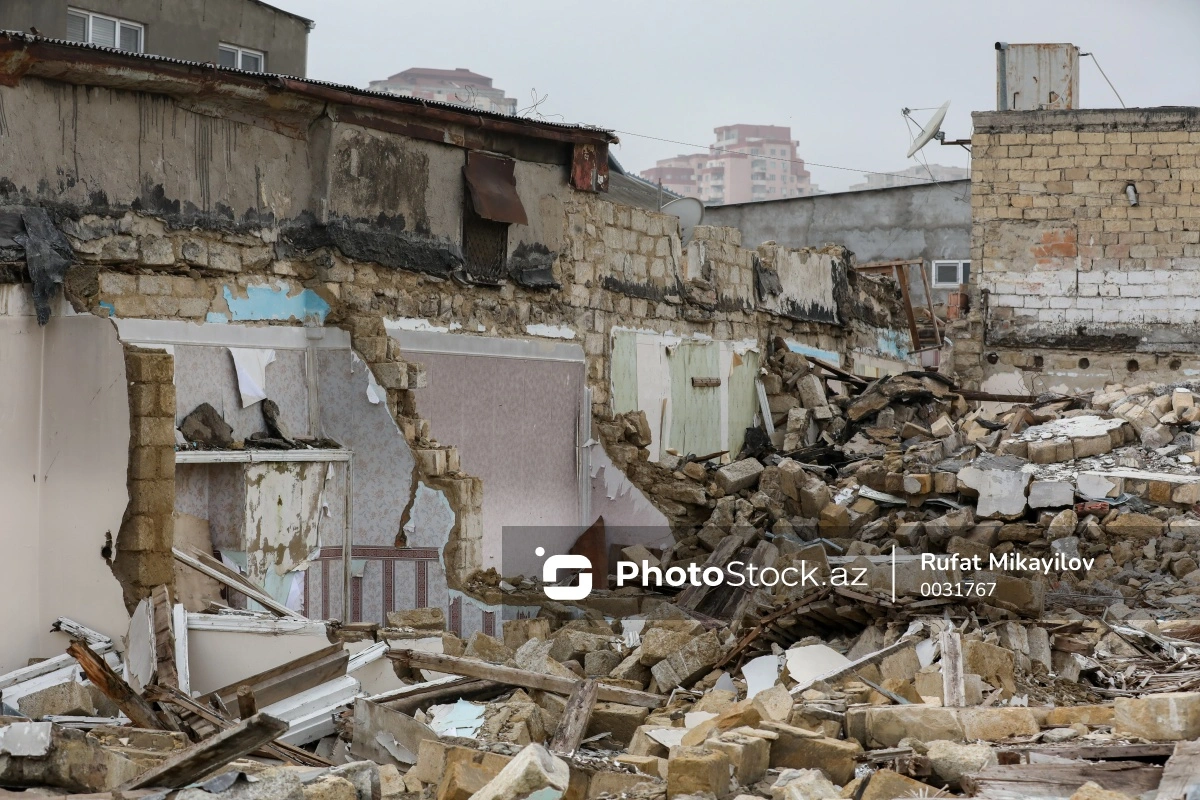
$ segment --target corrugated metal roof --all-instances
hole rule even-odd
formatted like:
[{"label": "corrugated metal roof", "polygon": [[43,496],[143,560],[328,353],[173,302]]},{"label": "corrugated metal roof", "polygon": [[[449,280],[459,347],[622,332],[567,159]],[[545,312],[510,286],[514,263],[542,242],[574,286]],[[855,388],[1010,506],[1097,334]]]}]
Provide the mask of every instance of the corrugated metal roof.
[{"label": "corrugated metal roof", "polygon": [[361,96],[387,100],[401,106],[434,108],[474,117],[490,119],[529,126],[562,130],[576,130],[602,134],[616,142],[616,138],[611,130],[587,124],[563,123],[491,112],[457,104],[396,95],[348,85],[277,73],[262,73],[221,66],[211,62],[196,62],[147,53],[136,53],[115,48],[36,35],[18,31],[0,30],[0,37],[32,43],[44,43],[72,48],[101,52],[140,61],[165,63],[269,80],[280,79],[327,88]]}]

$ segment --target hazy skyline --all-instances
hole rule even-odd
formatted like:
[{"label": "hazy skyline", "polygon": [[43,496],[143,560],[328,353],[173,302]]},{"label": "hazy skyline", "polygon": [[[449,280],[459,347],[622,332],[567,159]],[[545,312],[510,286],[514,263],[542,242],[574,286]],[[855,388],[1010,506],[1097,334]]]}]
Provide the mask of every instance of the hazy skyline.
[{"label": "hazy skyline", "polygon": [[[950,99],[952,105],[943,128],[950,139],[970,136],[970,111],[995,108],[995,42],[1070,42],[1095,55],[1128,106],[1200,105],[1199,3],[1189,0],[1146,2],[1015,0],[991,5],[935,2],[743,2],[736,7],[709,2],[613,0],[600,6],[549,0],[520,0],[505,4],[460,0],[433,4],[385,3],[374,0],[270,0],[276,5],[316,21],[309,39],[309,78],[360,86],[411,67],[466,68],[489,76],[523,107],[531,105],[531,92],[544,99],[537,111],[555,121],[586,123],[614,130],[622,141],[613,151],[625,168],[636,173],[669,156],[707,147],[714,127],[736,123],[788,125],[816,185],[833,192],[861,181],[863,171],[897,171],[918,163],[904,158],[910,139],[900,108],[931,109]],[[1120,104],[1089,57],[1080,64],[1080,107],[1117,108]],[[963,148],[932,144],[923,153],[930,163],[969,167],[969,156]],[[913,117],[923,122],[933,111],[914,110]]]}]

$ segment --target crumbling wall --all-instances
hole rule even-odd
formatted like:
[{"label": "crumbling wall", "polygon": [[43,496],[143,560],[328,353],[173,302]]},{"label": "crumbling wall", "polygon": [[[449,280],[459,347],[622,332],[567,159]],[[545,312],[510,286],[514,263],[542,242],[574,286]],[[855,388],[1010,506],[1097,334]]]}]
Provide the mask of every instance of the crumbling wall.
[{"label": "crumbling wall", "polygon": [[125,363],[129,389],[130,430],[128,475],[129,503],[116,540],[113,569],[123,588],[126,605],[130,611],[158,585],[173,585],[173,515],[175,499],[175,414],[174,360],[170,353],[125,345]]},{"label": "crumbling wall", "polygon": [[[974,383],[1021,385],[1028,391],[1053,388],[1094,388],[1106,382],[1177,381],[1190,374],[1182,366],[1195,360],[1200,327],[1200,207],[1193,205],[1200,153],[1200,110],[1187,108],[975,113],[973,141],[972,314],[954,337],[957,372]],[[1136,191],[1137,205],[1131,204],[1126,187]]]},{"label": "crumbling wall", "polygon": [[[498,135],[493,149],[517,157],[516,188],[531,222],[508,229],[509,281],[495,288],[447,281],[460,261],[464,147],[407,138],[368,114],[323,117],[304,130],[212,103],[202,113],[165,98],[105,88],[80,100],[79,128],[55,143],[54,162],[74,165],[54,182],[48,164],[0,154],[0,203],[44,206],[74,252],[76,263],[66,276],[64,290],[76,311],[125,319],[181,320],[214,324],[338,326],[348,331],[414,454],[413,482],[441,490],[455,513],[442,554],[450,587],[460,586],[480,563],[482,491],[477,480],[463,474],[454,445],[434,440],[413,391],[427,381],[421,364],[407,361],[384,320],[413,320],[463,335],[569,339],[583,343],[593,413],[603,422],[612,415],[611,333],[621,327],[721,343],[732,370],[736,347],[760,351],[775,335],[853,368],[855,349],[877,350],[874,333],[851,322],[858,302],[845,249],[795,252],[779,248],[746,249],[732,229],[698,228],[685,254],[675,217],[614,204],[597,195],[570,189],[566,173],[570,148],[558,142]],[[117,564],[131,601],[157,580],[170,546],[169,504],[158,502],[174,475],[164,466],[151,471],[141,450]],[[23,118],[13,137],[44,156],[39,129],[86,90],[28,78],[0,93]],[[160,418],[135,409],[135,448],[171,447],[172,410]],[[858,304],[878,308],[871,324],[887,325],[890,309],[876,299]],[[170,356],[135,353],[134,361],[148,359],[170,373]],[[86,134],[102,127],[124,130],[113,142]],[[136,177],[105,165],[117,162],[139,164]],[[754,405],[748,382],[736,402]],[[688,365],[677,376],[682,383],[696,376]],[[729,419],[753,415],[752,407],[740,408]],[[154,151],[162,159],[140,160],[137,153]]]}]

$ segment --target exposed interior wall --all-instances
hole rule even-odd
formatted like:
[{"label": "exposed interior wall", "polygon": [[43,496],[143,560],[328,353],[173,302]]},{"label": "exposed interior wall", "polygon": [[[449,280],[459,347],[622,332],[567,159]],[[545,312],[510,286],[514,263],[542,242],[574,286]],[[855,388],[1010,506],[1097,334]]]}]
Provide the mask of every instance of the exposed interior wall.
[{"label": "exposed interior wall", "polygon": [[415,390],[417,406],[429,421],[431,433],[436,440],[456,443],[462,469],[484,482],[482,568],[495,568],[501,574],[514,574],[504,560],[504,527],[540,528],[541,541],[550,551],[567,551],[589,519],[584,519],[583,476],[586,466],[580,446],[590,427],[581,422],[591,411],[584,392],[586,364],[582,347],[576,344],[405,330],[401,327],[388,326],[407,357],[421,362],[428,375],[428,387]]},{"label": "exposed interior wall", "polygon": [[[853,192],[842,192],[771,201],[714,206],[705,209],[705,223],[740,229],[744,241],[757,243],[771,241],[788,248],[820,248],[832,242],[849,248],[860,263],[920,259],[928,265],[934,260],[962,260],[970,258],[971,180],[953,180],[931,185],[904,186]],[[910,292],[916,304],[925,304],[926,290],[916,270],[910,272]],[[934,289],[934,305],[945,305],[949,289]]]},{"label": "exposed interior wall", "polygon": [[[991,112],[974,114],[972,270],[973,317],[956,338],[956,371],[980,385],[1019,384],[1030,388],[1096,388],[1106,382],[1179,381],[1195,371],[1200,327],[1200,207],[1193,205],[1200,165],[1200,110],[1189,108]],[[1138,194],[1138,205],[1132,206],[1125,191],[1131,184]]]},{"label": "exposed interior wall", "polygon": [[65,643],[48,630],[58,616],[66,616],[115,637],[124,633],[128,619],[117,580],[105,558],[107,544],[110,558],[127,504],[126,471],[130,430],[122,349],[110,322],[91,316],[65,317],[56,332],[38,327],[26,290],[16,286],[0,287],[0,417],[0,471],[5,522],[0,531],[6,556],[2,606],[22,610],[0,619],[0,671],[24,666],[30,658],[57,655]]},{"label": "exposed interior wall", "polygon": [[[798,252],[772,245],[749,250],[735,229],[700,227],[685,250],[675,217],[614,204],[566,185],[562,142],[498,135],[494,147],[522,158],[514,174],[531,224],[509,228],[510,253],[536,249],[556,285],[534,290],[515,278],[495,287],[446,280],[460,262],[464,149],[449,131],[444,144],[405,137],[351,109],[300,129],[271,125],[215,103],[200,113],[154,94],[64,86],[30,78],[0,93],[22,116],[14,142],[44,140],[77,94],[87,94],[79,128],[25,159],[0,151],[0,214],[31,204],[49,206],[77,261],[63,287],[75,311],[116,318],[126,341],[161,349],[137,356],[136,382],[157,383],[159,401],[171,391],[170,413],[157,406],[134,446],[171,449],[174,423],[204,400],[228,414],[238,437],[261,430],[259,416],[241,403],[227,347],[272,348],[278,359],[265,370],[267,391],[294,430],[327,435],[352,451],[353,543],[351,599],[342,598],[340,525],[330,524],[305,575],[305,608],[312,615],[376,620],[391,608],[446,603],[459,630],[494,628],[499,609],[471,601],[465,584],[497,546],[486,516],[492,507],[526,522],[543,519],[515,502],[520,489],[495,478],[497,500],[489,507],[488,481],[471,474],[470,458],[489,471],[505,468],[498,445],[482,451],[474,442],[484,408],[455,395],[455,386],[477,377],[453,355],[405,353],[402,339],[389,336],[384,320],[407,319],[459,338],[540,340],[583,350],[569,371],[512,370],[489,358],[474,364],[510,397],[531,384],[558,386],[534,407],[554,420],[556,440],[587,441],[566,433],[612,419],[616,330],[633,328],[662,349],[667,341],[689,342],[675,358],[633,359],[637,388],[620,392],[661,408],[664,396],[648,387],[668,380],[671,423],[656,430],[660,447],[733,449],[754,409],[751,357],[779,337],[854,364],[856,355],[887,358],[882,331],[897,328],[901,313],[889,286],[853,273],[843,247]],[[603,466],[596,473],[577,464],[593,446],[570,458],[561,447],[528,475],[554,475],[553,512],[583,527],[597,512],[578,513],[604,483],[603,505],[637,520],[659,520]],[[142,482],[171,483],[163,523],[137,530],[168,561],[172,509],[197,517],[247,472],[221,469],[193,475],[168,462]],[[135,180],[111,166],[144,151],[159,153]],[[728,386],[715,400],[691,381],[717,373]],[[58,163],[78,163],[68,181],[44,181]],[[227,516],[237,520],[249,503],[235,491]],[[225,157],[196,162],[208,143]],[[112,127],[119,132],[109,141],[88,132]],[[135,495],[134,520],[149,515]]]}]

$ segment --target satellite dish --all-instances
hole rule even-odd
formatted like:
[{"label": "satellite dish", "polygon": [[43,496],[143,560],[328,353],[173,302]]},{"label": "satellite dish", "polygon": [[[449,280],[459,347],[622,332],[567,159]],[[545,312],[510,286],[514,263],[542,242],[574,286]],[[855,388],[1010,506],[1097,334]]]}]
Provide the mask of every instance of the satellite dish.
[{"label": "satellite dish", "polygon": [[947,101],[938,109],[913,142],[907,153],[907,157],[910,158],[923,147],[935,138],[941,138],[941,125],[947,113],[951,101]]},{"label": "satellite dish", "polygon": [[681,241],[686,243],[690,239],[693,228],[702,221],[704,214],[704,204],[696,198],[685,197],[673,200],[665,204],[659,211],[679,217],[681,232]]}]

